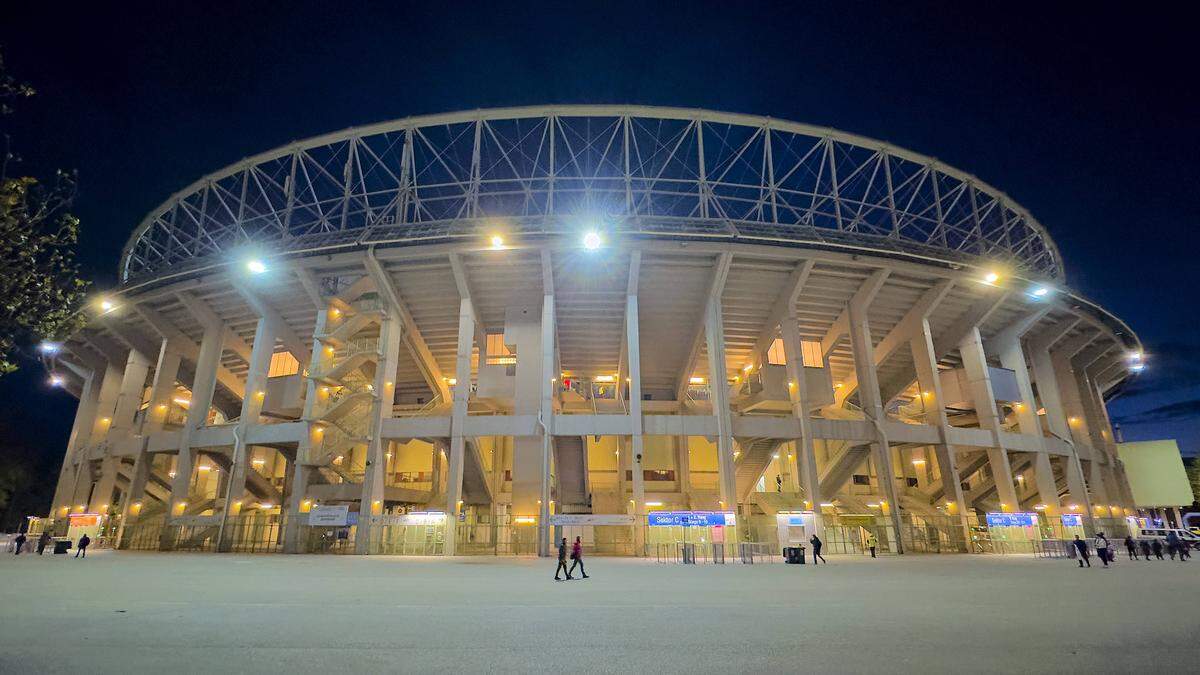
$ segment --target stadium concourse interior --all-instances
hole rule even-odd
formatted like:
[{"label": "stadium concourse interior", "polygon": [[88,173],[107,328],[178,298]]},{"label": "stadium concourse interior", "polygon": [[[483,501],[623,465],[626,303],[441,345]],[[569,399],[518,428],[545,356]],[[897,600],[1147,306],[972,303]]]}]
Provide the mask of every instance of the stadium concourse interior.
[{"label": "stadium concourse interior", "polygon": [[[50,517],[63,533],[72,514],[97,514],[101,537],[124,548],[419,553],[547,553],[552,535],[580,533],[597,552],[642,555],[690,536],[785,545],[780,513],[850,551],[871,531],[885,550],[963,551],[986,512],[1036,512],[1046,529],[1077,513],[1082,527],[1135,514],[1103,398],[1127,376],[1136,339],[1100,310],[1063,291],[1040,292],[1005,269],[924,263],[814,249],[629,237],[586,246],[564,237],[506,241],[475,241],[278,257],[248,270],[243,263],[124,290],[107,300],[86,329],[66,340],[55,363],[80,402]],[[733,529],[647,527],[647,514],[659,511],[731,512]],[[584,527],[552,526],[552,515],[611,515]],[[313,513],[347,506],[346,524],[322,525]]]}]

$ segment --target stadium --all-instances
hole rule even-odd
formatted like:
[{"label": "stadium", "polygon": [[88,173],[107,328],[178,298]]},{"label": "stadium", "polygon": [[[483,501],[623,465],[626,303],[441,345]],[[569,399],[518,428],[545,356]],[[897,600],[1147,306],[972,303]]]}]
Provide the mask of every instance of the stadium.
[{"label": "stadium", "polygon": [[1144,366],[1140,340],[1121,320],[1069,289],[1059,251],[1046,229],[1010,197],[969,174],[881,141],[770,118],[687,109],[588,105],[481,110],[408,118],[320,136],[265,152],[199,179],[149,213],[129,238],[120,261],[120,286],[95,301],[87,328],[44,350],[52,379],[80,398],[47,526],[60,534],[85,528],[116,549],[440,555],[546,555],[557,536],[580,536],[596,554],[670,556],[682,544],[773,551],[821,536],[828,552],[860,552],[872,534],[888,552],[968,552],[1123,529],[1137,512],[1104,402]]}]

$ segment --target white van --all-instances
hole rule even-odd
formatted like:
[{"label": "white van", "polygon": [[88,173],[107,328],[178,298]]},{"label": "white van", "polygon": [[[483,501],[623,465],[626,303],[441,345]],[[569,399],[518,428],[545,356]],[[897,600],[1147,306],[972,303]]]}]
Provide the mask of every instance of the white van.
[{"label": "white van", "polygon": [[1168,534],[1174,532],[1183,544],[1193,549],[1200,550],[1200,536],[1188,530],[1183,529],[1165,528],[1145,528],[1139,530],[1138,538],[1151,540],[1156,539],[1160,540],[1165,545]]}]

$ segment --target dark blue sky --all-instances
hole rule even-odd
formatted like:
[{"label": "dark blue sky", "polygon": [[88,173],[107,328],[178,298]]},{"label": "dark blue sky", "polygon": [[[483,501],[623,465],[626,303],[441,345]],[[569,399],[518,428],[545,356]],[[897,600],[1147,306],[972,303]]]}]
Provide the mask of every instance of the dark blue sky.
[{"label": "dark blue sky", "polygon": [[[1011,195],[1047,226],[1065,255],[1069,284],[1124,318],[1144,340],[1151,356],[1148,372],[1112,406],[1129,439],[1178,437],[1186,454],[1200,451],[1200,368],[1195,360],[1196,274],[1200,140],[1194,28],[1184,15],[1127,5],[1115,13],[1098,4],[1065,6],[961,3],[925,7],[836,3],[827,8],[694,2],[655,9],[654,3],[489,3],[387,4],[357,11],[357,3],[291,2],[257,8],[171,3],[111,9],[98,3],[82,13],[60,3],[21,3],[6,9],[0,35],[9,69],[40,91],[5,123],[30,172],[75,167],[81,175],[76,211],[83,219],[81,262],[101,287],[112,284],[121,247],[134,225],[156,204],[205,173],[288,141],[345,127],[415,114],[518,104],[611,102],[692,106],[768,115],[844,129],[922,152],[983,178]],[[0,380],[0,437],[6,445],[60,458],[74,406],[73,398],[46,389],[39,367]]]}]

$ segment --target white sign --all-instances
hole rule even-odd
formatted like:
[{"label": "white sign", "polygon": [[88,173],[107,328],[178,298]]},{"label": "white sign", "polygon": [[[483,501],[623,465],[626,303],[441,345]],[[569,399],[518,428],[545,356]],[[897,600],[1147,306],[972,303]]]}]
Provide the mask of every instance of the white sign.
[{"label": "white sign", "polygon": [[635,517],[631,514],[555,514],[550,516],[550,524],[555,526],[614,525],[628,526],[635,524]]},{"label": "white sign", "polygon": [[187,526],[215,526],[221,524],[222,516],[218,515],[212,515],[208,516],[200,515],[193,515],[189,516],[177,516],[170,519],[170,525]]},{"label": "white sign", "polygon": [[380,515],[371,517],[371,523],[386,526],[411,526],[416,525],[420,526],[437,525],[444,523],[446,515],[444,512],[435,512],[412,512],[405,514]]},{"label": "white sign", "polygon": [[311,526],[330,526],[341,527],[347,525],[347,516],[349,509],[349,505],[315,505],[309,512],[309,517],[308,524]]}]

